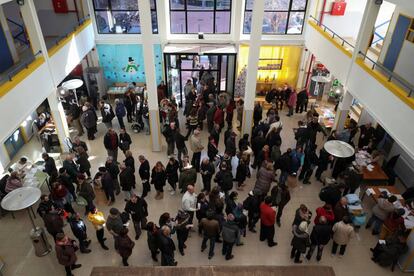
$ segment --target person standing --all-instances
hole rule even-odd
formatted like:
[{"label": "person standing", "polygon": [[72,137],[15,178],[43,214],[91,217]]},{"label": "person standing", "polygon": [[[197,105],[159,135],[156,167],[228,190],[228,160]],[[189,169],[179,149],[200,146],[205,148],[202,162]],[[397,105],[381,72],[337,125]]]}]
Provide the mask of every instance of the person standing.
[{"label": "person standing", "polygon": [[105,103],[102,99],[100,102],[100,109],[102,118],[102,122],[104,123],[108,130],[111,129],[112,129],[112,121],[115,116],[115,115],[111,106],[109,103]]},{"label": "person standing", "polygon": [[179,162],[174,157],[170,157],[170,158],[166,167],[166,172],[167,180],[171,187],[170,190],[170,194],[173,195],[175,194],[179,177],[178,178]]},{"label": "person standing", "polygon": [[87,239],[87,231],[86,226],[84,222],[80,217],[79,213],[76,213],[71,216],[68,220],[69,224],[74,235],[78,240],[79,242],[80,252],[83,253],[90,253],[91,251],[92,250],[88,249],[89,245],[92,241]]},{"label": "person standing", "polygon": [[214,180],[220,188],[221,191],[224,192],[226,199],[228,196],[229,191],[233,188],[233,177],[232,172],[228,169],[227,164],[223,162],[223,163],[220,164],[220,171],[216,173]]},{"label": "person standing", "polygon": [[319,217],[319,223],[314,225],[313,229],[310,236],[311,243],[310,247],[306,256],[307,259],[310,260],[316,247],[317,247],[317,254],[316,258],[318,262],[321,260],[322,255],[324,246],[326,246],[331,238],[332,228],[332,226],[327,223],[327,219],[323,216]]},{"label": "person standing", "polygon": [[253,191],[255,194],[262,197],[262,199],[267,195],[270,189],[271,185],[271,184],[274,180],[275,174],[274,176],[273,164],[269,162],[266,162],[264,166],[260,167],[257,174],[257,178]]},{"label": "person standing", "polygon": [[156,192],[155,199],[158,200],[163,199],[163,188],[165,185],[166,179],[167,177],[165,169],[163,165],[160,161],[158,161],[152,170],[151,177],[151,184],[153,184],[155,188]]},{"label": "person standing", "polygon": [[91,178],[91,174],[90,171],[91,165],[88,159],[89,156],[88,155],[83,147],[78,147],[77,150],[77,156],[78,154],[77,162],[76,162],[79,166],[79,172],[83,174],[86,173],[86,175],[89,177],[87,178]]},{"label": "person standing", "polygon": [[141,229],[146,229],[147,220],[148,212],[148,207],[147,203],[144,199],[139,197],[136,195],[132,195],[132,196],[125,206],[125,212],[126,212],[131,215],[132,221],[133,222],[136,235],[135,236],[135,240],[138,240],[141,234]]},{"label": "person standing", "polygon": [[276,223],[280,228],[281,226],[281,219],[283,212],[284,207],[285,207],[290,200],[291,198],[289,190],[287,186],[283,184],[279,184],[281,185],[274,186],[271,191],[272,205],[272,206],[276,206],[278,209],[276,219]]},{"label": "person standing", "polygon": [[126,132],[125,128],[121,128],[119,136],[119,147],[126,155],[126,150],[127,152],[130,148],[130,144],[131,146],[132,142],[130,135]]},{"label": "person standing", "polygon": [[141,198],[145,198],[150,190],[151,190],[149,181],[150,177],[150,165],[147,159],[142,155],[141,154],[138,158],[139,162],[140,162],[139,173],[143,187]]},{"label": "person standing", "polygon": [[55,241],[57,240],[57,234],[59,233],[63,233],[64,222],[58,211],[54,208],[53,209],[53,206],[51,210],[45,210],[43,217],[45,227],[49,234],[52,235]]},{"label": "person standing", "polygon": [[180,168],[182,168],[182,156],[187,156],[188,152],[185,142],[187,139],[181,134],[179,129],[177,128],[174,135],[175,135],[175,140],[177,151],[177,156]]},{"label": "person standing", "polygon": [[83,112],[80,119],[83,126],[86,128],[87,132],[88,140],[94,140],[97,126],[97,118],[95,113],[93,109],[93,107],[88,108],[86,105],[81,108]]},{"label": "person standing", "polygon": [[245,186],[244,181],[246,180],[248,172],[249,167],[248,169],[249,164],[247,162],[247,157],[243,156],[242,156],[239,161],[236,172],[237,190],[242,191],[243,191],[243,188],[241,187]]},{"label": "person standing", "polygon": [[211,181],[213,176],[215,172],[215,168],[213,163],[211,162],[210,162],[209,158],[205,157],[202,162],[200,168],[200,173],[202,177],[203,187],[203,192],[210,192],[211,188]]},{"label": "person standing", "polygon": [[98,210],[95,206],[92,206],[88,215],[88,219],[92,224],[95,227],[97,239],[101,246],[104,250],[109,250],[109,249],[105,244],[104,230],[105,223],[106,221],[103,213],[99,211]]},{"label": "person standing", "polygon": [[185,243],[188,238],[189,232],[190,229],[193,225],[189,223],[190,216],[187,212],[179,210],[177,215],[175,219],[176,224],[175,225],[176,235],[177,233],[178,248],[181,255],[183,256],[185,255],[184,250],[186,247]]},{"label": "person standing", "polygon": [[395,209],[394,204],[397,200],[396,196],[393,195],[387,198],[382,197],[378,198],[377,204],[373,207],[372,211],[372,215],[368,221],[365,227],[367,229],[371,227],[373,224],[372,234],[375,235],[379,234],[383,223],[390,213],[391,214]]},{"label": "person standing", "polygon": [[260,205],[260,218],[261,222],[260,237],[260,241],[264,241],[267,240],[268,246],[271,247],[278,245],[275,241],[274,243],[275,225],[274,227],[276,216],[276,211],[271,207],[272,199],[270,196],[267,196],[264,201]]},{"label": "person standing", "polygon": [[193,134],[190,138],[190,147],[193,152],[193,154],[191,162],[192,166],[194,166],[196,170],[196,172],[199,172],[200,170],[201,153],[204,148],[204,147],[201,142],[200,131],[196,129]]},{"label": "person standing", "polygon": [[203,233],[203,238],[201,248],[201,252],[203,252],[207,247],[207,241],[209,241],[210,246],[209,250],[208,259],[211,259],[214,255],[215,242],[220,233],[220,226],[218,221],[214,219],[214,210],[210,209],[206,211],[206,218],[202,218],[199,224],[199,229],[201,229]]},{"label": "person standing", "polygon": [[222,255],[226,257],[224,258],[227,260],[233,259],[234,255],[232,254],[232,250],[234,245],[240,238],[240,231],[238,226],[236,222],[235,223],[235,218],[233,214],[228,214],[227,216],[227,220],[223,223],[222,228],[222,236],[223,240]]},{"label": "person standing", "polygon": [[348,215],[349,213],[348,205],[348,201],[346,197],[342,197],[335,206],[333,211],[334,213],[334,221],[335,223],[341,221],[342,221],[343,217]]},{"label": "person standing", "polygon": [[170,236],[171,232],[171,230],[169,226],[165,225],[161,227],[161,233],[159,237],[159,246],[161,253],[161,266],[177,266],[177,263],[174,258],[175,245],[173,241]]},{"label": "person standing", "polygon": [[42,155],[43,160],[45,161],[44,168],[43,172],[47,173],[49,176],[49,183],[54,183],[58,175],[58,172],[55,163],[54,159],[52,158],[45,152]]},{"label": "person standing", "polygon": [[338,246],[340,246],[339,257],[343,256],[345,252],[347,244],[349,243],[350,239],[354,237],[355,235],[354,229],[352,225],[351,226],[351,221],[349,217],[345,216],[342,221],[335,223],[332,229],[333,235],[332,255],[335,255],[337,251]]},{"label": "person standing", "polygon": [[256,233],[255,226],[260,217],[260,203],[259,198],[255,195],[254,195],[253,191],[248,192],[248,197],[244,200],[243,204],[243,208],[248,211],[248,227],[250,232]]},{"label": "person standing", "polygon": [[287,116],[293,116],[293,111],[296,105],[297,99],[297,94],[295,90],[293,89],[294,90],[290,90],[288,97],[287,105],[289,110]]},{"label": "person standing", "polygon": [[63,233],[59,233],[56,237],[55,249],[57,258],[59,263],[65,267],[66,275],[69,276],[73,276],[72,271],[73,270],[81,267],[81,264],[76,264],[77,261],[77,257],[75,252],[76,250],[76,246],[73,240],[72,240]]},{"label": "person standing", "polygon": [[175,122],[171,122],[171,123],[165,125],[163,130],[162,133],[164,136],[166,140],[167,146],[167,155],[169,156],[173,154],[174,154],[176,141],[175,142],[175,137],[176,127]]},{"label": "person standing", "polygon": [[369,144],[371,140],[374,136],[375,129],[373,128],[371,123],[367,123],[367,124],[360,126],[360,136],[358,142],[358,148],[362,149],[363,148],[369,145]]},{"label": "person standing", "polygon": [[[68,155],[67,153],[65,160],[64,159],[62,168],[64,168],[66,172],[69,176],[72,183],[76,181],[76,178],[79,172],[78,168],[76,164],[73,159],[74,159],[74,154],[70,153]],[[72,190],[70,190],[73,195],[74,187],[72,192]],[[77,197],[75,196],[74,196],[75,198]]]},{"label": "person standing", "polygon": [[131,167],[126,166],[125,163],[121,163],[123,164],[120,164],[120,168],[119,179],[121,188],[125,195],[125,201],[129,201],[129,199],[133,196],[133,192],[132,189],[135,185],[135,176],[131,168]]},{"label": "person standing", "polygon": [[105,195],[108,201],[108,206],[112,205],[115,201],[114,186],[114,181],[112,177],[105,167],[101,167],[103,168],[100,168],[100,173],[102,174],[101,179],[102,187],[105,193]]},{"label": "person standing", "polygon": [[108,130],[104,137],[104,145],[107,151],[108,156],[112,157],[114,162],[117,162],[118,150],[119,143],[118,142],[118,136],[116,132],[111,128],[108,128]]},{"label": "person standing", "polygon": [[120,192],[120,187],[118,178],[120,170],[119,171],[119,167],[116,161],[113,160],[113,158],[114,157],[108,156],[105,165],[105,167],[112,178],[114,183],[114,189],[117,196]]},{"label": "person standing", "polygon": [[210,162],[214,162],[216,159],[218,152],[219,152],[217,143],[216,142],[213,136],[209,136],[209,140],[207,150],[207,155],[209,158]]},{"label": "person standing", "polygon": [[183,162],[183,168],[179,176],[179,187],[181,191],[180,191],[183,195],[187,189],[188,185],[192,185],[196,183],[197,179],[197,173],[195,169],[189,163],[188,165],[188,160]]},{"label": "person standing", "polygon": [[158,262],[157,254],[159,253],[158,248],[159,250],[159,239],[160,231],[159,229],[154,222],[148,222],[146,226],[147,234],[147,244],[149,249],[151,253],[152,260],[156,262]]},{"label": "person standing", "polygon": [[77,190],[78,196],[82,197],[86,200],[87,204],[85,207],[85,216],[89,211],[93,205],[93,201],[95,198],[95,193],[90,181],[91,180],[86,180],[84,175],[83,174],[79,174],[77,178]]},{"label": "person standing", "polygon": [[296,112],[297,113],[302,113],[304,110],[306,113],[307,109],[308,101],[308,96],[306,88],[304,89],[302,89],[297,95]]},{"label": "person standing", "polygon": [[128,235],[128,228],[125,227],[120,230],[119,234],[115,239],[115,248],[121,257],[122,258],[122,262],[124,266],[129,266],[128,261],[128,259],[132,253],[132,249],[134,248],[135,244],[130,238]]},{"label": "person standing", "polygon": [[193,223],[193,219],[195,211],[197,211],[197,195],[195,194],[194,187],[193,185],[189,185],[187,186],[187,190],[184,194],[182,198],[182,210],[184,210],[189,215],[189,219],[188,223],[191,224]]},{"label": "person standing", "polygon": [[119,99],[115,99],[115,114],[117,118],[119,123],[120,129],[125,129],[125,125],[123,119],[126,115],[126,109],[124,104]]}]

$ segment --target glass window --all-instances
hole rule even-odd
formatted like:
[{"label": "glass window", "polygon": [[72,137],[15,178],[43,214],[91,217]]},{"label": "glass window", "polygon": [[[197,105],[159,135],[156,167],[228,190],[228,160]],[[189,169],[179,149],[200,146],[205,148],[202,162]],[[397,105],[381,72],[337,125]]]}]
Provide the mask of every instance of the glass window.
[{"label": "glass window", "polygon": [[225,33],[230,33],[231,7],[232,0],[170,0],[170,30],[172,34],[194,34],[199,32],[208,33],[216,33],[220,34]]},{"label": "glass window", "polygon": [[[136,0],[93,0],[98,33],[102,34],[113,33],[141,34],[138,1]],[[158,28],[156,8],[156,0],[151,0],[150,3],[151,8],[152,30],[153,33],[158,33]]]},{"label": "glass window", "polygon": [[[307,3],[307,0],[265,0],[265,11],[262,30],[263,34],[271,34],[275,35],[284,34],[300,34],[302,33]],[[254,0],[246,0],[245,5],[245,9],[243,31],[244,34],[250,34],[251,30],[252,12],[254,4]]]}]

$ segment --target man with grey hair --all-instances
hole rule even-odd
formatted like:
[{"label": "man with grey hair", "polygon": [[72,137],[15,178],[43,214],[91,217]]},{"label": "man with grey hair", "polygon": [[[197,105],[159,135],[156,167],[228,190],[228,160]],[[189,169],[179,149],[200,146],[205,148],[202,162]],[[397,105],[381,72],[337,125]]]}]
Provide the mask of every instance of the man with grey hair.
[{"label": "man with grey hair", "polygon": [[232,251],[233,247],[236,242],[240,237],[240,233],[239,228],[236,222],[234,221],[235,219],[234,215],[230,213],[230,214],[227,215],[227,221],[223,223],[222,230],[223,244],[222,251],[222,255],[224,255],[226,260],[229,260],[233,258]]},{"label": "man with grey hair", "polygon": [[316,247],[317,247],[317,254],[316,258],[318,262],[321,260],[323,250],[324,246],[328,243],[331,238],[331,237],[332,226],[331,225],[327,223],[327,219],[324,215],[319,218],[319,223],[314,225],[313,229],[310,236],[311,244],[311,245],[306,256],[307,259],[310,260]]},{"label": "man with grey hair", "polygon": [[200,131],[197,129],[195,129],[193,134],[190,138],[190,147],[193,152],[193,154],[191,162],[192,166],[194,166],[196,170],[196,172],[199,172],[200,170],[201,153],[204,148],[204,147],[201,142]]},{"label": "man with grey hair", "polygon": [[159,237],[159,246],[161,253],[161,266],[177,266],[177,263],[174,258],[174,252],[176,249],[175,245],[173,241],[170,236],[171,232],[171,230],[168,226],[164,225],[161,229],[161,234]]},{"label": "man with grey hair", "polygon": [[150,176],[150,166],[148,160],[142,155],[141,154],[138,158],[138,159],[140,163],[139,169],[139,173],[142,183],[143,187],[143,191],[141,197],[141,198],[145,198],[150,190],[151,190],[149,182]]}]

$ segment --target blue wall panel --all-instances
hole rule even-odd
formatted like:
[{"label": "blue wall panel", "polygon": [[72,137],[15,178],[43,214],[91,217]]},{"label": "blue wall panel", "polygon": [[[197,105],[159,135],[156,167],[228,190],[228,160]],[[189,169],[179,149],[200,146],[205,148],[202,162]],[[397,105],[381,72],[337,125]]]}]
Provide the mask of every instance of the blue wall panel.
[{"label": "blue wall panel", "polygon": [[10,68],[13,64],[13,60],[8,46],[6,38],[3,31],[2,27],[0,25],[0,74]]}]

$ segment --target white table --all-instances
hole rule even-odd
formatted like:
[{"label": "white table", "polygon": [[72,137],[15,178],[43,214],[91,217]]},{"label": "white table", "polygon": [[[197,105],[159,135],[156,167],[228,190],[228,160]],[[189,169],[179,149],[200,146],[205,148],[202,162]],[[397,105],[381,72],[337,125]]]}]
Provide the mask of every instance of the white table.
[{"label": "white table", "polygon": [[330,140],[332,141],[327,141],[324,145],[324,149],[330,154],[335,157],[342,158],[347,158],[352,156],[356,153],[353,147],[347,143],[339,140]]},{"label": "white table", "polygon": [[32,212],[34,217],[34,213],[31,207],[34,204],[40,199],[41,193],[40,189],[33,187],[22,187],[12,191],[6,195],[3,199],[1,203],[2,208],[8,211],[18,211],[26,209],[28,210],[29,216],[34,229],[37,229],[33,219]]}]

